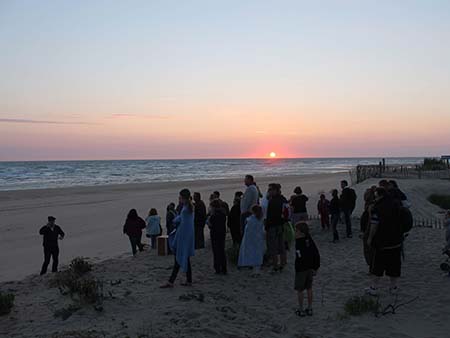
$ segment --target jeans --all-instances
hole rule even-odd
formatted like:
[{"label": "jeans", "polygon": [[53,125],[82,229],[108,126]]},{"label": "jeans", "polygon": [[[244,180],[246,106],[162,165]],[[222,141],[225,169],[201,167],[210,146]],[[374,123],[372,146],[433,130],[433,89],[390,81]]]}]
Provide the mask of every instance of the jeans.
[{"label": "jeans", "polygon": [[331,227],[330,226],[330,222],[328,213],[320,213],[321,225],[323,229]]},{"label": "jeans", "polygon": [[331,222],[333,233],[333,241],[335,241],[339,240],[339,235],[337,230],[337,226],[339,222],[340,216],[339,214],[332,214],[331,217]]},{"label": "jeans", "polygon": [[221,236],[217,236],[211,237],[211,241],[213,253],[214,264],[214,268],[216,272],[217,273],[221,273],[226,274],[227,272],[227,266],[225,248],[225,235]]},{"label": "jeans", "polygon": [[141,243],[141,239],[142,235],[138,235],[140,236],[129,236],[129,238],[132,250],[133,255],[136,255],[137,251],[137,248],[139,248],[139,251],[143,252],[143,244]]},{"label": "jeans", "polygon": [[[176,278],[180,268],[180,266],[176,260],[176,256],[171,276],[168,281],[172,284],[175,282]],[[188,269],[186,273],[186,278],[188,283],[192,283],[192,271],[190,261],[190,259],[188,259]]]},{"label": "jeans", "polygon": [[196,225],[194,226],[195,236],[195,249],[201,249],[205,248],[204,228],[204,225]]},{"label": "jeans", "polygon": [[53,261],[52,266],[52,272],[57,272],[58,265],[59,247],[57,246],[51,246],[49,247],[44,247],[44,262],[42,266],[40,274],[42,275],[46,273],[47,271],[48,266],[50,262],[51,257]]},{"label": "jeans", "polygon": [[343,210],[344,219],[346,227],[346,231],[347,237],[353,236],[352,235],[352,230],[351,217],[352,211],[350,210]]},{"label": "jeans", "polygon": [[158,236],[156,235],[150,235],[151,248],[154,249],[156,248],[156,241]]}]

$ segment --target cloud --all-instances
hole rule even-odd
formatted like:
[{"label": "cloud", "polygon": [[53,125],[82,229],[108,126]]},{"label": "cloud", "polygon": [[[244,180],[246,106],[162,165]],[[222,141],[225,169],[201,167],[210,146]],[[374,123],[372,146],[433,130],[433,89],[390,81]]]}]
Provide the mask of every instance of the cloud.
[{"label": "cloud", "polygon": [[168,119],[172,118],[168,115],[144,115],[132,114],[120,113],[116,113],[118,114],[113,114],[112,113],[111,118],[118,118],[116,119],[123,118],[135,118],[154,119]]},{"label": "cloud", "polygon": [[33,124],[48,124],[69,125],[92,125],[97,123],[83,122],[68,122],[64,121],[48,120],[36,120],[30,119],[10,118],[0,118],[0,123],[12,123]]}]

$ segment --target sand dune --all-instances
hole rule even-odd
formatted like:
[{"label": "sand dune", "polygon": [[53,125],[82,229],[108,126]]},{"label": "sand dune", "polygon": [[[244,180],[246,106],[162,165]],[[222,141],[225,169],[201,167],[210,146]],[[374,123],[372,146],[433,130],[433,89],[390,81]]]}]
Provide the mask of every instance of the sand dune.
[{"label": "sand dune", "polygon": [[[271,275],[266,268],[258,279],[251,277],[249,271],[238,271],[231,266],[229,276],[217,276],[213,274],[211,249],[199,250],[193,261],[194,287],[188,288],[179,286],[180,278],[174,290],[162,290],[157,287],[169,277],[173,257],[157,257],[153,252],[144,252],[134,260],[129,255],[105,261],[95,266],[93,275],[104,280],[107,297],[104,302],[104,312],[98,313],[90,306],[86,306],[64,321],[53,316],[54,311],[68,305],[71,298],[59,294],[58,290],[47,286],[51,274],[43,277],[31,276],[21,281],[2,284],[0,289],[14,291],[17,296],[16,306],[10,316],[0,318],[0,336],[5,337],[78,337],[70,331],[82,332],[85,337],[137,337],[141,334],[146,334],[150,337],[363,337],[448,337],[450,309],[449,277],[443,275],[438,266],[442,259],[439,250],[442,243],[442,230],[415,228],[408,240],[398,302],[407,302],[418,296],[417,300],[398,309],[397,313],[375,318],[372,314],[360,317],[342,318],[337,314],[343,313],[343,305],[350,296],[362,294],[368,282],[367,268],[362,257],[361,244],[358,238],[343,241],[337,245],[329,243],[331,233],[318,230],[319,224],[313,224],[315,238],[322,255],[322,266],[315,281],[314,317],[301,319],[294,314],[296,300],[293,285],[293,258],[289,258],[289,268],[281,274]],[[395,301],[388,293],[386,288],[380,298],[381,304],[386,305]]]}]

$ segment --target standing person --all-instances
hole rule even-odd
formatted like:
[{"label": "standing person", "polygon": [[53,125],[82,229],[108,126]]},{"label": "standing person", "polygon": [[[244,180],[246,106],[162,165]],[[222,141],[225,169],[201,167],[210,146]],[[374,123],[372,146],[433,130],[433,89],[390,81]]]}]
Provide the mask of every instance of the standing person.
[{"label": "standing person", "polygon": [[146,224],[144,220],[138,216],[136,209],[131,209],[128,214],[125,223],[123,227],[123,233],[128,235],[130,242],[132,250],[133,256],[135,257],[137,253],[136,246],[139,250],[141,253],[143,250],[143,244],[141,243],[142,233],[142,229],[146,228]]},{"label": "standing person", "polygon": [[370,216],[371,210],[376,201],[375,196],[376,186],[372,186],[366,190],[364,194],[364,201],[365,203],[363,212],[360,219],[360,230],[362,234],[363,250],[364,256],[366,263],[369,267],[369,275],[371,270],[370,267],[373,261],[373,249],[368,245],[368,241],[370,230]]},{"label": "standing person", "polygon": [[166,227],[167,235],[168,235],[172,232],[175,227],[173,221],[174,223],[174,220],[177,216],[177,214],[174,203],[169,203],[169,204],[166,209]]},{"label": "standing person", "polygon": [[403,228],[401,224],[399,209],[398,205],[384,188],[377,188],[375,193],[376,197],[376,201],[371,211],[370,226],[369,234],[367,242],[370,247],[373,248],[373,261],[371,265],[371,271],[373,278],[370,288],[365,289],[367,293],[374,296],[378,295],[378,288],[380,283],[381,277],[385,274],[390,277],[390,292],[394,293],[398,290],[397,281],[401,274],[401,249],[404,237]]},{"label": "standing person", "polygon": [[176,224],[176,230],[171,248],[175,253],[173,270],[168,282],[160,287],[163,288],[173,288],[177,276],[180,269],[186,273],[186,281],[180,285],[185,286],[192,286],[192,270],[190,260],[195,254],[194,223],[194,206],[191,200],[191,193],[187,188],[180,191],[179,195],[180,204],[183,205],[181,212],[174,220],[174,224]]},{"label": "standing person", "polygon": [[[174,226],[173,222],[177,215],[177,213],[175,209],[175,204],[170,202],[166,209],[166,231],[167,235],[171,235],[169,234],[174,230],[175,226]],[[168,255],[172,254],[169,243],[169,239],[167,239]]]},{"label": "standing person", "polygon": [[220,196],[221,196],[219,191],[214,191],[212,195],[213,197],[214,195],[214,199],[217,199],[220,203],[221,207],[224,209],[226,216],[228,216],[230,211],[230,209],[228,203],[227,203],[220,198]]},{"label": "standing person", "polygon": [[335,243],[339,241],[339,235],[337,230],[337,226],[339,222],[340,216],[340,203],[337,189],[333,189],[332,192],[332,198],[330,202],[330,207],[331,223],[333,234],[333,238],[332,242]]},{"label": "standing person", "polygon": [[267,217],[267,210],[269,201],[271,194],[271,185],[269,185],[267,192],[263,196],[261,199],[260,204],[263,214],[263,219],[264,221]]},{"label": "standing person", "polygon": [[294,189],[294,195],[292,196],[290,200],[291,212],[291,220],[292,224],[296,224],[300,221],[307,221],[308,219],[308,215],[307,211],[306,204],[308,200],[308,197],[304,195],[302,190],[299,186]]},{"label": "standing person", "polygon": [[263,219],[262,208],[255,204],[252,208],[252,215],[247,220],[246,230],[243,237],[239,253],[238,264],[239,267],[252,267],[254,276],[258,274],[263,263],[265,244],[264,228]]},{"label": "standing person", "polygon": [[226,215],[223,206],[217,198],[210,205],[211,214],[208,220],[208,225],[210,230],[211,242],[213,253],[214,263],[214,267],[216,274],[220,274],[227,275],[227,269],[225,249],[226,225]]},{"label": "standing person", "polygon": [[245,222],[247,218],[252,214],[251,210],[254,205],[258,204],[259,193],[254,181],[254,177],[251,175],[246,175],[244,181],[247,188],[246,189],[242,198],[240,207],[241,211],[241,232],[244,233],[245,227]]},{"label": "standing person", "polygon": [[207,218],[207,212],[205,203],[201,200],[201,194],[198,192],[194,192],[193,196],[194,198],[194,218],[195,240],[195,249],[201,249],[205,248],[204,228],[206,224]]},{"label": "standing person", "polygon": [[390,195],[397,203],[406,207],[409,207],[409,202],[407,201],[407,197],[400,189],[396,181],[394,180],[389,180],[388,183],[388,192]]},{"label": "standing person", "polygon": [[149,210],[149,214],[145,221],[146,221],[146,237],[151,239],[150,240],[151,248],[154,249],[156,248],[156,238],[162,234],[161,222],[161,218],[157,213],[157,209],[153,208]]},{"label": "standing person", "polygon": [[351,217],[356,205],[356,201],[357,197],[355,191],[351,188],[348,187],[348,182],[345,180],[341,180],[341,186],[342,190],[340,200],[340,207],[343,214],[346,226],[346,230],[347,238],[352,238],[352,230]]},{"label": "standing person", "polygon": [[242,236],[240,228],[240,217],[241,213],[240,206],[240,201],[242,197],[243,193],[239,191],[235,193],[233,205],[228,216],[228,225],[234,246],[237,247],[241,244]]},{"label": "standing person", "polygon": [[[299,308],[296,312],[297,315],[301,317],[313,315],[312,307],[313,295],[312,290],[313,278],[320,266],[320,254],[309,232],[308,224],[301,222],[296,224],[296,249],[295,272],[295,285],[294,287],[297,292]],[[303,311],[304,290],[307,290],[308,305],[307,309]]]},{"label": "standing person", "polygon": [[281,185],[275,183],[270,185],[271,196],[270,197],[267,210],[266,227],[267,237],[268,253],[271,258],[274,272],[281,271],[286,263],[286,249],[283,234],[283,227],[285,220],[283,217],[283,209],[286,199],[281,194]]},{"label": "standing person", "polygon": [[52,216],[48,216],[48,223],[39,230],[39,234],[43,236],[44,257],[44,261],[41,270],[40,275],[46,274],[48,266],[50,262],[51,257],[53,261],[52,266],[52,272],[57,272],[58,266],[59,251],[58,240],[62,240],[65,235],[60,226],[55,224],[56,218]]},{"label": "standing person", "polygon": [[324,230],[330,228],[330,221],[329,217],[330,213],[329,208],[330,210],[330,201],[326,199],[325,194],[321,194],[318,203],[317,207],[319,215],[320,215],[322,229]]}]

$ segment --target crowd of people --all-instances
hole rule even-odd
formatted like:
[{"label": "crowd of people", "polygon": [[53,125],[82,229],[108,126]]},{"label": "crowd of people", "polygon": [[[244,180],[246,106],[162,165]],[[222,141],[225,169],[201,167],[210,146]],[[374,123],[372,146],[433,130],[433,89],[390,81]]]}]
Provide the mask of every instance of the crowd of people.
[{"label": "crowd of people", "polygon": [[[252,175],[247,175],[244,181],[246,190],[235,192],[231,208],[221,199],[220,192],[214,191],[210,196],[208,206],[204,202],[200,193],[184,189],[180,191],[178,205],[171,203],[166,208],[166,232],[168,236],[168,250],[175,257],[171,277],[160,288],[172,288],[180,269],[186,274],[186,280],[181,284],[187,286],[192,285],[192,273],[191,258],[197,250],[205,248],[205,227],[209,228],[215,274],[227,275],[226,235],[228,227],[234,250],[238,251],[237,265],[240,269],[252,269],[252,275],[256,277],[260,274],[263,266],[269,267],[272,273],[281,273],[288,262],[287,251],[295,252],[295,271],[294,287],[298,294],[299,309],[295,312],[300,316],[312,315],[312,290],[313,278],[320,266],[320,256],[319,251],[311,235],[308,223],[309,219],[307,204],[309,200],[300,187],[295,188],[292,195],[288,198],[283,195],[281,185],[277,183],[269,184],[266,193],[262,194]],[[412,219],[407,198],[395,181],[381,180],[379,184],[368,189],[364,195],[364,212],[361,218],[361,237],[363,241],[363,251],[372,279],[371,286],[365,291],[371,295],[377,295],[381,277],[385,275],[391,278],[390,292],[394,292],[398,289],[397,280],[401,273],[401,261],[403,242],[412,226]],[[341,193],[336,189],[332,190],[330,201],[323,192],[317,204],[317,211],[320,216],[322,230],[332,229],[332,243],[338,243],[339,237],[338,224],[344,223],[347,238],[352,238],[352,227],[351,218],[355,208],[357,197],[355,191],[348,186],[348,182],[344,180],[341,184]],[[145,220],[140,217],[135,209],[130,210],[122,230],[129,238],[133,255],[136,256],[138,251],[143,251],[142,235],[144,231],[150,242],[150,248],[156,248],[157,237],[163,233],[160,217],[157,210],[152,208]],[[57,271],[59,250],[58,239],[64,238],[64,232],[55,222],[55,218],[51,216],[48,220],[48,224],[40,229],[40,233],[44,238],[44,261],[41,274],[46,273],[51,256],[53,260],[52,271]],[[307,292],[308,306],[303,310],[304,292]]]}]

